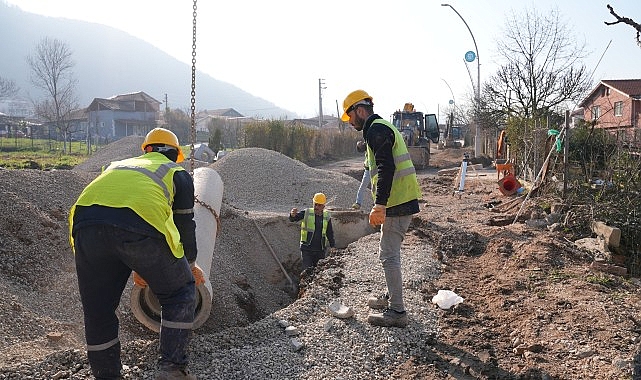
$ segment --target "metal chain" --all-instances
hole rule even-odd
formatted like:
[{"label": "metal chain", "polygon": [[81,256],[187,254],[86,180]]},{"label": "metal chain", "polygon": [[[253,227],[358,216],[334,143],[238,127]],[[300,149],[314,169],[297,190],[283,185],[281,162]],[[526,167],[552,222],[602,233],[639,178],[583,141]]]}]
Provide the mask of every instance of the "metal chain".
[{"label": "metal chain", "polygon": [[194,146],[196,139],[195,112],[195,99],[196,77],[196,40],[197,0],[193,0],[193,5],[192,48],[192,57],[191,80],[191,128],[190,130],[191,134],[190,157],[190,172],[193,177],[194,169]]},{"label": "metal chain", "polygon": [[202,201],[197,197],[195,197],[195,203],[199,204],[201,205],[212,213],[217,223],[216,236],[217,237],[219,232],[220,232],[221,227],[221,223],[220,218],[218,214],[215,209],[211,206]]}]

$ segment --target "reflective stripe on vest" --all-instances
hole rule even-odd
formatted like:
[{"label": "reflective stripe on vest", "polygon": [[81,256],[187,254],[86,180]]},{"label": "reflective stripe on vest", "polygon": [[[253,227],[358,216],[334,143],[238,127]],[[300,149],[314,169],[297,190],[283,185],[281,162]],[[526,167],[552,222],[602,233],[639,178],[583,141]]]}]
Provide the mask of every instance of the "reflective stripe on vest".
[{"label": "reflective stripe on vest", "polygon": [[[174,223],[172,208],[175,189],[174,190],[173,176],[176,171],[185,170],[179,165],[170,161],[160,153],[152,152],[138,157],[115,162],[111,164],[83,190],[76,203],[72,206],[69,217],[70,244],[74,249],[72,236],[73,226],[73,217],[76,206],[85,206],[98,205],[115,208],[128,208],[132,210],[148,223],[165,236],[167,242],[175,257],[180,258],[185,255],[178,230]],[[145,190],[132,191],[131,188]]]},{"label": "reflective stripe on vest", "polygon": [[[309,208],[305,210],[305,214],[301,222],[301,236],[300,241],[302,245],[309,245],[311,242],[313,234],[315,230],[315,214],[313,208]],[[323,213],[323,222],[321,242],[321,248],[325,248],[328,244],[328,240],[326,236],[327,227],[330,216],[329,212],[324,210]]]},{"label": "reflective stripe on vest", "polygon": [[[391,129],[394,134],[394,143],[392,147],[392,153],[395,165],[395,170],[391,190],[386,207],[393,207],[421,197],[421,193],[416,174],[410,155],[402,137],[398,129],[389,122],[383,119],[375,119],[372,124],[376,123],[384,125]],[[376,187],[378,179],[378,173],[374,153],[367,144],[367,157],[369,161],[372,195],[374,200],[376,200]]]}]

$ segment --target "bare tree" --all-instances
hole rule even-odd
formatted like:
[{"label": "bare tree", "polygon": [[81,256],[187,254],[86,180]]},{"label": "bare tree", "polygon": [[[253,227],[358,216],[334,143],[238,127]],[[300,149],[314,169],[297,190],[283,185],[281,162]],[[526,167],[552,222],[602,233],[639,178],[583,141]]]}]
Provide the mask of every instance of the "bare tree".
[{"label": "bare tree", "polygon": [[17,94],[19,90],[19,88],[15,83],[13,80],[6,79],[2,77],[0,77],[0,98],[9,97],[11,97]]},{"label": "bare tree", "polygon": [[72,111],[79,106],[75,94],[77,81],[74,77],[72,69],[74,65],[71,51],[67,44],[57,39],[50,39],[45,36],[36,46],[34,54],[27,57],[27,61],[31,69],[31,81],[34,86],[44,91],[46,98],[34,105],[36,114],[54,126],[64,139],[64,150],[66,153],[69,130],[71,126],[69,120]]},{"label": "bare tree", "polygon": [[614,25],[620,23],[624,23],[629,25],[633,27],[637,31],[636,36],[636,40],[637,44],[641,47],[641,25],[633,20],[629,18],[625,17],[621,17],[614,11],[613,7],[608,4],[607,7],[610,12],[618,21],[612,22],[603,22],[607,25]]},{"label": "bare tree", "polygon": [[585,44],[578,44],[564,21],[560,19],[558,10],[551,10],[546,16],[534,10],[527,10],[521,15],[513,14],[507,18],[505,26],[505,38],[498,42],[498,54],[505,62],[484,86],[485,100],[491,108],[513,115],[519,115],[523,117],[540,117],[569,101],[578,101],[591,86],[591,81],[582,60],[586,55]]},{"label": "bare tree", "polygon": [[557,9],[551,9],[546,15],[534,9],[527,9],[521,14],[513,13],[506,18],[504,38],[498,42],[498,54],[503,62],[497,71],[484,85],[484,92],[481,106],[484,119],[501,120],[507,131],[511,155],[523,175],[533,179],[543,164],[546,155],[545,146],[548,130],[558,127],[559,121],[558,115],[565,109],[570,108],[591,88],[591,79],[582,60],[586,56],[585,45],[577,42],[566,22],[562,20]]}]

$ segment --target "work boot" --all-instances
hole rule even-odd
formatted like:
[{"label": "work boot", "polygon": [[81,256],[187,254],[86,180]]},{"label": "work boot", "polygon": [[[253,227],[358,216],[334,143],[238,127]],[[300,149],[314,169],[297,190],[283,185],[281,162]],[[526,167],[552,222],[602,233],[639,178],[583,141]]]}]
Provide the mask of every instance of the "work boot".
[{"label": "work boot", "polygon": [[388,327],[405,327],[409,324],[408,316],[406,311],[401,312],[391,309],[387,308],[381,313],[373,313],[369,314],[368,318],[368,322],[373,325],[377,326]]},{"label": "work boot", "polygon": [[196,376],[190,373],[188,369],[160,369],[156,375],[155,380],[197,380]]},{"label": "work boot", "polygon": [[355,210],[359,210],[361,207],[362,206],[358,203],[355,203],[350,207]]},{"label": "work boot", "polygon": [[367,303],[370,308],[375,309],[385,309],[388,307],[389,295],[387,294],[383,294],[379,296],[372,296],[368,299]]}]

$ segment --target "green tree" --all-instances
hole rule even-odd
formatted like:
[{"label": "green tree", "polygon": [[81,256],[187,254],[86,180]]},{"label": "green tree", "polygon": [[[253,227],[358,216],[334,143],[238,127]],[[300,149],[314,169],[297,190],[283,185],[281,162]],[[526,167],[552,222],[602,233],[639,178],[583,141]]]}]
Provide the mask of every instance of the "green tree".
[{"label": "green tree", "polygon": [[166,127],[175,133],[178,138],[180,143],[184,145],[191,144],[191,119],[189,115],[183,111],[178,109],[172,109],[165,113],[165,122],[167,123]]},{"label": "green tree", "polygon": [[216,153],[223,148],[221,143],[222,133],[220,129],[215,129],[213,133],[212,134],[211,133],[208,141],[208,145],[210,149]]}]

